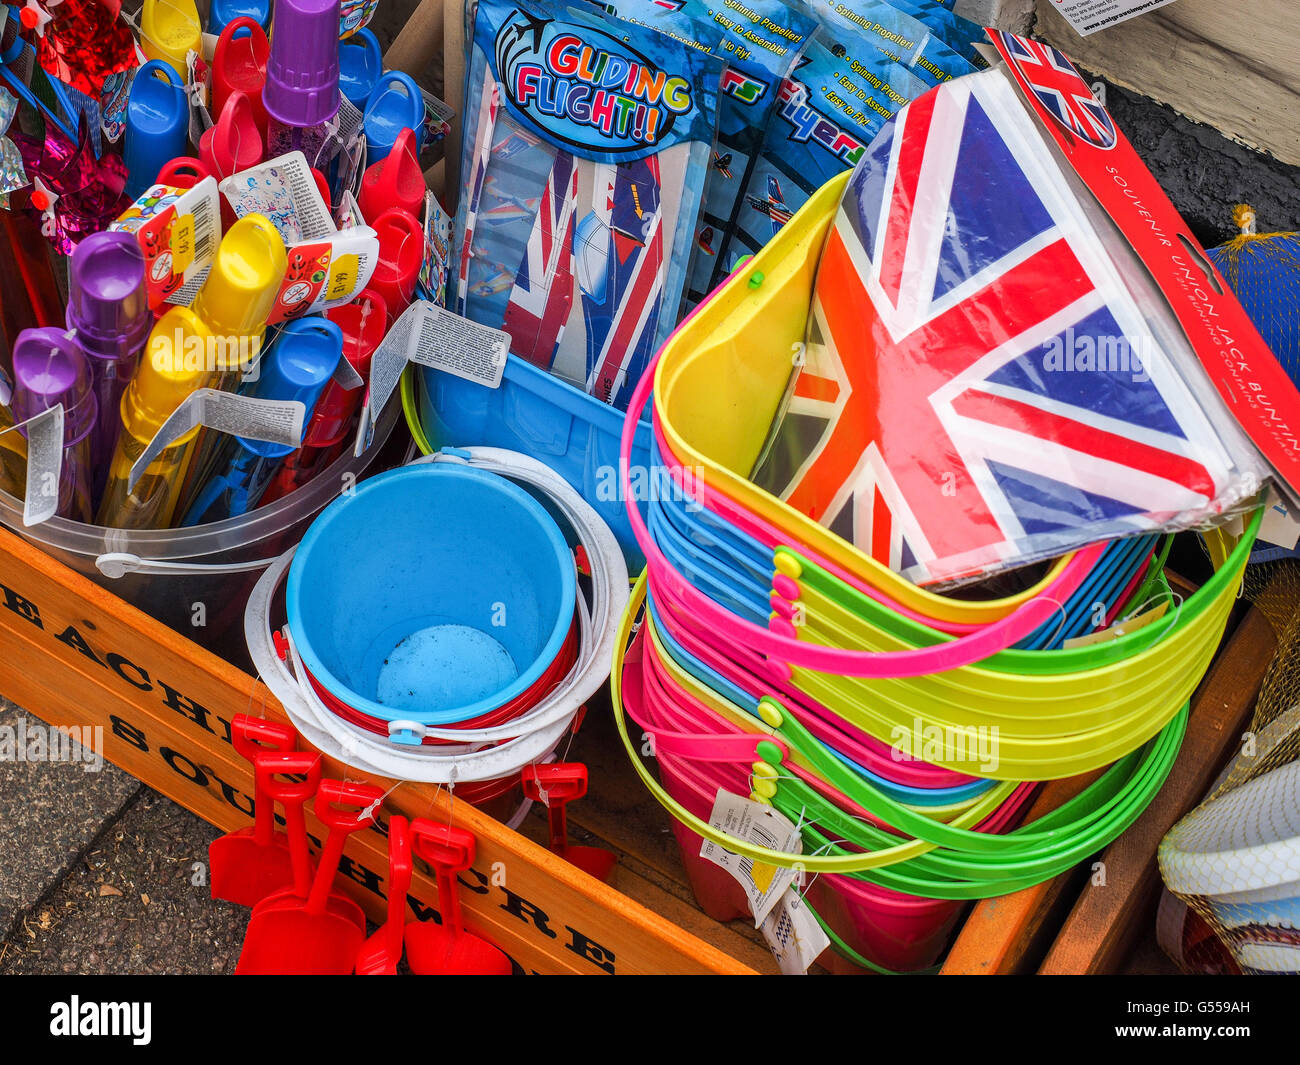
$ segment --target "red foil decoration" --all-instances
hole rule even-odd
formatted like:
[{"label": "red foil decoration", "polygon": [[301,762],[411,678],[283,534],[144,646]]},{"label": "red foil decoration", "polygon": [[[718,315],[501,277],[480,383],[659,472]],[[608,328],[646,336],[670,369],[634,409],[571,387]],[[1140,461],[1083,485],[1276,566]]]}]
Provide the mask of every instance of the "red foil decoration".
[{"label": "red foil decoration", "polygon": [[[101,97],[105,79],[114,73],[137,66],[134,38],[129,27],[120,17],[120,0],[114,6],[99,0],[63,0],[55,6],[44,8],[53,19],[44,26],[44,34],[27,34],[35,46],[40,64],[47,73],[97,100]],[[21,10],[25,0],[4,0],[9,6]],[[17,19],[17,10],[10,15]]]}]

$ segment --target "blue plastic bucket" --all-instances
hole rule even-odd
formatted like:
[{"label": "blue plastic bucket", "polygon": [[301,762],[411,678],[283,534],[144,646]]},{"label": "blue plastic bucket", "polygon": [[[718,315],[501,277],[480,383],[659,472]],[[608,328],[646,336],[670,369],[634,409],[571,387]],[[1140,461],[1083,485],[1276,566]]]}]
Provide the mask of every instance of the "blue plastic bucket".
[{"label": "blue plastic bucket", "polygon": [[479,470],[454,465],[416,465],[377,476],[328,506],[305,535],[289,570],[286,601],[290,632],[309,674],[331,695],[359,712],[387,721],[414,720],[431,726],[459,722],[485,714],[527,690],[556,657],[571,626],[577,589],[574,562],[558,526],[531,495],[504,478]]},{"label": "blue plastic bucket", "polygon": [[[421,420],[434,447],[483,445],[519,451],[553,468],[592,506],[613,532],[633,573],[639,572],[646,562],[636,543],[624,508],[618,472],[623,413],[511,354],[499,387],[492,389],[437,370],[423,369],[419,399]],[[649,470],[651,429],[648,420],[638,426],[633,451],[633,463]]]}]

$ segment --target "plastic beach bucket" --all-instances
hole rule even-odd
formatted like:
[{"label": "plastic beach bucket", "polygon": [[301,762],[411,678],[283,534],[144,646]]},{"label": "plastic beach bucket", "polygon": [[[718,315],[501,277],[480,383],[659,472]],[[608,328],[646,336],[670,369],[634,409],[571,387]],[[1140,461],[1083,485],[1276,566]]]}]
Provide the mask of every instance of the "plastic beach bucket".
[{"label": "plastic beach bucket", "polygon": [[156,530],[121,530],[88,525],[56,517],[30,528],[22,525],[23,502],[0,491],[0,523],[73,570],[108,589],[137,608],[231,662],[245,664],[248,658],[241,620],[251,590],[264,568],[300,539],[315,516],[346,487],[379,470],[400,462],[406,445],[403,434],[392,434],[402,414],[395,402],[381,414],[373,445],[358,459],[349,450],[316,477],[288,495],[244,515],[188,528]]},{"label": "plastic beach bucket", "polygon": [[[422,370],[412,413],[418,404],[419,420],[433,447],[472,444],[512,449],[540,460],[561,475],[606,522],[617,539],[632,572],[637,572],[645,563],[625,513],[618,477],[622,412],[586,394],[566,382],[512,355],[496,390],[429,367]],[[632,451],[632,465],[648,470],[650,463],[650,425],[645,421],[638,427]]]},{"label": "plastic beach bucket", "polygon": [[576,591],[575,567],[558,525],[529,493],[503,478],[461,465],[418,465],[395,470],[370,480],[326,509],[304,537],[290,568],[286,599],[289,628],[310,678],[334,697],[361,714],[390,722],[412,719],[424,724],[443,724],[479,718],[527,691],[556,659],[572,624]]}]

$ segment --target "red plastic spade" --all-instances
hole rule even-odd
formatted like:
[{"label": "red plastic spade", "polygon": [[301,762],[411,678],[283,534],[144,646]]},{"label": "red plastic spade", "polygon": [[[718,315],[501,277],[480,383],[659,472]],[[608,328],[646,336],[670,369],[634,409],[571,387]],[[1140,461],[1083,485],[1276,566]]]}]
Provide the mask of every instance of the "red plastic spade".
[{"label": "red plastic spade", "polygon": [[273,801],[265,788],[270,776],[258,767],[258,759],[263,753],[293,751],[298,737],[291,726],[238,714],[232,721],[232,743],[236,751],[255,766],[254,826],[223,835],[208,846],[212,897],[251,907],[263,898],[292,884],[293,871],[287,835],[275,831]]},{"label": "red plastic spade", "polygon": [[617,856],[609,850],[587,846],[567,844],[566,804],[586,794],[588,782],[587,766],[580,763],[553,762],[548,764],[528,766],[522,770],[522,787],[527,798],[541,802],[548,807],[549,821],[549,850],[601,881],[607,880],[617,862]]},{"label": "red plastic spade", "polygon": [[407,127],[400,132],[389,155],[367,167],[363,176],[358,202],[363,216],[367,219],[376,218],[389,207],[400,207],[417,219],[422,217],[426,185],[418,160],[415,133]]},{"label": "red plastic spade", "polygon": [[[309,893],[303,891],[302,864],[295,862],[295,889],[269,896],[254,908],[236,970],[236,974],[309,975],[350,975],[365,937],[365,915],[354,901],[331,890],[347,836],[370,823],[384,794],[378,787],[326,779],[321,781],[314,805],[316,816],[329,830]],[[301,829],[301,840],[305,845],[306,833],[300,806],[290,825],[291,841]]]},{"label": "red plastic spade", "polygon": [[472,865],[476,847],[474,835],[462,829],[417,817],[410,825],[414,854],[433,866],[437,882],[440,924],[430,921],[413,921],[405,926],[405,945],[408,963],[413,973],[420,975],[510,975],[513,967],[505,954],[486,940],[465,930],[462,923],[456,875]]},{"label": "red plastic spade", "polygon": [[355,969],[357,975],[395,975],[403,952],[404,924],[407,896],[413,874],[409,824],[405,817],[394,815],[389,822],[389,845],[388,910],[386,923],[365,942],[358,956]]}]

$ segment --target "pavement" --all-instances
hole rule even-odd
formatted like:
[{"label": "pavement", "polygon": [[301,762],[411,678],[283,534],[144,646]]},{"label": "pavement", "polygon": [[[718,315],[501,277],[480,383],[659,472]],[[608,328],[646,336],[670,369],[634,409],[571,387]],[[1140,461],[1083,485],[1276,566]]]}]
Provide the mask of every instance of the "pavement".
[{"label": "pavement", "polygon": [[[85,759],[74,750],[65,762],[29,762],[4,749],[5,736],[45,725],[0,699],[0,966],[0,973],[231,973],[247,921],[247,911],[209,898],[205,853],[217,830],[111,765],[87,772]],[[1217,244],[1232,235],[1232,205],[1246,200],[1256,206],[1262,229],[1300,230],[1300,199],[1295,196],[1300,170],[1250,151],[1140,96],[1109,86],[1108,101],[1116,119],[1204,244]],[[414,0],[384,0],[373,28],[386,47],[414,7]],[[1142,967],[1146,971],[1167,970],[1168,963],[1153,955]],[[0,666],[0,693],[4,687],[5,664]],[[432,85],[430,71],[419,79]]]}]

